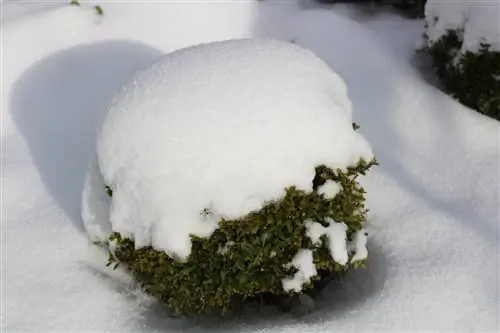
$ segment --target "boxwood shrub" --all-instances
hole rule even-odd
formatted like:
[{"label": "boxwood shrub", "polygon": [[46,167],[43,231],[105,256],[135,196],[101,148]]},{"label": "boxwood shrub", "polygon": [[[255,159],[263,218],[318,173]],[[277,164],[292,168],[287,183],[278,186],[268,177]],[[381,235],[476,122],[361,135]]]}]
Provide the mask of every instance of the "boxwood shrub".
[{"label": "boxwood shrub", "polygon": [[450,95],[465,105],[495,119],[500,120],[500,52],[491,50],[488,44],[482,43],[477,53],[469,51],[461,52],[463,31],[459,30],[450,30],[434,43],[429,43],[421,51],[426,53],[431,56],[433,66],[445,89]]},{"label": "boxwood shrub", "polygon": [[[307,284],[303,286],[303,291],[313,290],[315,283],[334,274],[344,272],[351,267],[362,267],[365,260],[341,265],[333,261],[324,235],[320,245],[314,245],[306,235],[305,222],[310,219],[327,226],[327,220],[342,221],[348,226],[347,237],[351,241],[356,231],[364,227],[367,211],[364,206],[365,192],[357,181],[357,176],[362,175],[378,162],[360,160],[358,164],[345,170],[333,170],[325,166],[316,166],[315,177],[311,181],[311,191],[307,192],[291,186],[286,189],[284,197],[279,200],[268,202],[259,210],[235,220],[220,220],[218,229],[208,238],[192,237],[192,251],[186,262],[175,261],[164,252],[150,247],[136,248],[133,240],[112,232],[105,244],[109,253],[109,265],[123,265],[133,276],[147,294],[155,297],[179,314],[197,314],[228,311],[235,302],[267,296],[267,299],[285,298],[294,295],[283,290],[282,280],[292,276],[297,270],[288,265],[300,249],[311,249],[318,274]],[[341,185],[342,190],[333,198],[327,198],[317,190],[329,179]],[[106,186],[105,190],[112,198],[113,190]],[[200,214],[210,214],[209,209],[205,209]]]}]

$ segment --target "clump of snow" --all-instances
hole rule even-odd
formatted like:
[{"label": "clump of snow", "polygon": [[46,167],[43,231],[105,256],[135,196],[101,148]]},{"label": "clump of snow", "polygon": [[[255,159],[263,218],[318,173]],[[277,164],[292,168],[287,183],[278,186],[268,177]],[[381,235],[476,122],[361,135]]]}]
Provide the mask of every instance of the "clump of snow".
[{"label": "clump of snow", "polygon": [[480,47],[481,43],[486,43],[490,45],[492,50],[500,51],[500,1],[482,1],[460,0],[454,1],[428,0],[426,4],[425,13],[427,28],[427,34],[430,43],[436,42],[450,30],[454,30],[463,31],[463,39],[462,52],[469,51],[476,52]]},{"label": "clump of snow", "polygon": [[313,254],[312,250],[308,249],[301,249],[295,256],[290,264],[290,266],[296,267],[298,271],[297,271],[292,278],[287,278],[282,280],[283,290],[287,292],[291,291],[300,292],[304,284],[310,281],[311,278],[317,275],[317,271],[313,259]]},{"label": "clump of snow", "polygon": [[224,246],[219,248],[218,250],[218,254],[225,255],[230,251],[231,247],[235,245],[235,242],[231,241],[228,241]]},{"label": "clump of snow", "polygon": [[354,235],[354,237],[352,243],[353,246],[352,249],[354,251],[354,255],[351,259],[351,263],[352,263],[366,259],[368,256],[368,251],[366,246],[367,242],[367,234],[365,230],[363,229],[359,229]]},{"label": "clump of snow", "polygon": [[[88,232],[92,234],[95,224],[111,223],[109,228],[134,239],[137,247],[152,246],[180,260],[187,258],[191,250],[190,234],[206,238],[218,227],[217,219],[207,219],[203,212],[212,211],[227,219],[240,217],[263,206],[266,201],[281,199],[286,187],[293,186],[306,191],[312,191],[311,184],[317,164],[343,169],[356,164],[361,157],[369,161],[373,156],[370,146],[362,135],[352,129],[351,106],[344,81],[312,52],[292,44],[270,40],[233,40],[191,47],[169,54],[135,77],[111,102],[98,136],[97,153],[103,184],[87,181],[87,186],[98,186],[94,190],[86,188],[84,194],[103,190],[105,184],[112,188],[113,196],[109,214],[89,219],[89,214],[83,214]],[[98,179],[95,168],[91,168],[88,177]],[[93,204],[84,195],[84,208]]]},{"label": "clump of snow", "polygon": [[327,217],[326,222],[330,223],[328,227],[323,227],[320,223],[310,220],[305,223],[307,231],[306,230],[306,235],[310,238],[314,245],[321,245],[321,238],[323,235],[327,236],[328,244],[333,260],[341,265],[345,265],[348,261],[347,238],[346,231],[347,233],[348,228],[346,224],[342,222],[337,222]]},{"label": "clump of snow", "polygon": [[324,195],[325,197],[326,198],[331,199],[335,197],[341,190],[342,189],[341,185],[336,182],[332,180],[328,180],[318,189],[318,193]]}]

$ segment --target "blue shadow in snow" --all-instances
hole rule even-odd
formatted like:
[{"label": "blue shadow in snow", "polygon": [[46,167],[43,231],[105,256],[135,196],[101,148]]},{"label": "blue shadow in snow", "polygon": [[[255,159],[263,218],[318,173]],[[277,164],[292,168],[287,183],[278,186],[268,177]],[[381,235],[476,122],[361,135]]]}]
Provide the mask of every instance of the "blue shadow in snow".
[{"label": "blue shadow in snow", "polygon": [[148,65],[160,56],[162,52],[140,43],[125,41],[111,41],[80,46],[51,55],[29,68],[15,84],[11,99],[11,109],[14,120],[20,132],[26,139],[35,165],[45,186],[50,194],[67,215],[78,230],[84,230],[80,214],[81,195],[88,161],[94,149],[95,132],[102,112],[114,93],[125,83],[134,72]]}]

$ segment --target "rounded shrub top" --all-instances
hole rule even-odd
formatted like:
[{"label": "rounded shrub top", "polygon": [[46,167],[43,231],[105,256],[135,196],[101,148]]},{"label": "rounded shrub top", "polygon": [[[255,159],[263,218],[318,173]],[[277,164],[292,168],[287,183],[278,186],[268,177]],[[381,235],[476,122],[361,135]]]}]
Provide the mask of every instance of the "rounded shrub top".
[{"label": "rounded shrub top", "polygon": [[[237,219],[262,208],[267,203],[284,197],[288,188],[311,192],[317,166],[322,165],[333,170],[355,167],[360,160],[370,161],[373,157],[369,144],[352,126],[351,107],[344,82],[320,59],[311,52],[293,44],[269,40],[230,40],[186,48],[167,55],[133,78],[111,102],[99,132],[97,144],[97,163],[102,179],[112,197],[112,203],[103,219],[109,220],[109,229],[134,241],[135,248],[150,246],[182,262],[188,259],[192,249],[192,237],[209,238],[217,229],[221,220]],[[92,233],[95,216],[86,220],[87,230]]]}]

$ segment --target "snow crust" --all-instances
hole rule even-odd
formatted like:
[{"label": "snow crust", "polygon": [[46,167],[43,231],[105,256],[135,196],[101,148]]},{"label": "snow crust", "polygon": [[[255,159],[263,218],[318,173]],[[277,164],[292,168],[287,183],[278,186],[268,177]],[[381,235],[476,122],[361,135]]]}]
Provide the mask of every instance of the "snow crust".
[{"label": "snow crust", "polygon": [[436,42],[441,37],[449,30],[463,30],[463,39],[462,52],[469,51],[476,52],[480,47],[480,43],[486,43],[490,45],[492,50],[500,51],[500,1],[496,0],[481,1],[461,0],[450,1],[434,0],[428,0],[425,9],[425,14],[427,26],[427,33],[430,43]]},{"label": "snow crust", "polygon": [[308,221],[305,223],[307,231],[306,230],[306,235],[310,238],[314,245],[321,245],[321,238],[324,234],[328,240],[328,245],[331,254],[334,261],[342,265],[348,264],[347,237],[346,233],[348,229],[347,225],[342,222],[337,222],[329,218],[325,221],[329,223],[329,227],[323,227],[320,223],[312,221]]},{"label": "snow crust", "polygon": [[304,284],[310,282],[311,278],[317,275],[317,271],[313,259],[313,251],[309,249],[300,249],[289,265],[299,269],[292,278],[283,279],[282,283],[283,289],[286,293],[291,291],[300,292]]},{"label": "snow crust", "polygon": [[[361,159],[370,160],[373,156],[370,146],[362,135],[352,129],[352,109],[344,82],[310,51],[293,44],[264,39],[226,41],[192,47],[169,54],[135,77],[111,103],[98,136],[97,152],[104,182],[114,190],[109,216],[112,230],[134,238],[137,248],[150,245],[184,261],[191,251],[190,235],[208,237],[218,226],[217,219],[206,219],[202,213],[205,209],[229,220],[240,217],[263,206],[265,202],[282,198],[286,187],[293,186],[311,192],[315,166],[324,164],[334,169],[355,165]],[[93,232],[95,219],[85,219],[88,231]]]}]

